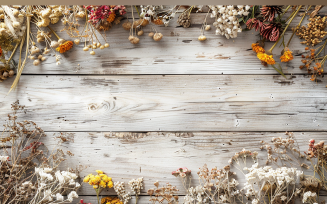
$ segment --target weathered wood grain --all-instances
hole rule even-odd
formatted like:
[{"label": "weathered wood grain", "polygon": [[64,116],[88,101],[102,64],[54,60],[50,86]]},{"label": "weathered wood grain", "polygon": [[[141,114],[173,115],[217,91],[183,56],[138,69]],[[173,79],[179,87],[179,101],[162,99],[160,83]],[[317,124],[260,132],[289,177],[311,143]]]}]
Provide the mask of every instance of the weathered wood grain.
[{"label": "weathered wood grain", "polygon": [[58,75],[56,76],[22,76],[16,91],[5,97],[12,82],[8,80],[2,84],[0,103],[0,116],[4,117],[10,108],[10,104],[18,98],[27,108],[27,113],[24,118],[33,120],[47,131],[185,131],[327,131],[326,108],[327,90],[324,83],[311,82],[307,76],[293,76],[287,80],[281,76],[270,75],[185,75],[181,76],[169,75],[103,76],[76,76]]},{"label": "weathered wood grain", "polygon": [[[228,164],[228,160],[237,152],[241,152],[243,148],[253,151],[258,151],[259,165],[265,165],[266,157],[266,151],[260,151],[261,141],[269,142],[272,137],[285,137],[285,132],[241,132],[237,133],[233,132],[146,132],[142,133],[120,132],[69,132],[75,136],[75,142],[61,145],[64,151],[69,150],[76,155],[69,157],[63,162],[63,167],[74,167],[80,165],[86,165],[90,167],[81,172],[81,177],[100,169],[112,177],[113,181],[124,181],[126,185],[126,189],[130,189],[127,184],[130,179],[140,177],[144,177],[144,188],[141,195],[146,195],[147,189],[152,188],[155,181],[158,180],[162,186],[168,182],[175,186],[179,189],[178,195],[185,195],[185,191],[179,179],[175,177],[170,173],[180,167],[188,167],[193,173],[192,185],[198,185],[198,177],[196,173],[200,167],[207,163],[209,169],[215,166],[222,168]],[[322,132],[295,132],[294,135],[302,151],[308,150],[308,140],[314,138],[317,142],[326,139],[326,133]],[[96,195],[91,186],[85,183],[80,190],[80,195]],[[47,144],[51,147],[55,146],[56,142],[50,138],[59,133],[48,132]],[[239,171],[232,167],[233,171],[237,172],[237,178],[240,183],[241,188],[246,180]],[[102,194],[106,195],[112,195],[116,193],[112,189]]]},{"label": "weathered wood grain", "polygon": [[[160,26],[148,26],[144,28],[145,34],[140,37],[140,43],[136,45],[131,44],[128,40],[129,32],[125,30],[119,25],[114,26],[111,30],[106,33],[106,39],[110,44],[110,48],[103,50],[95,49],[96,55],[92,56],[87,52],[83,51],[84,43],[77,45],[70,51],[62,55],[62,64],[58,66],[55,65],[55,57],[50,57],[38,66],[32,66],[32,60],[28,60],[28,63],[25,68],[23,74],[241,74],[256,74],[260,75],[277,73],[272,67],[264,67],[257,58],[255,53],[251,49],[251,43],[256,42],[259,38],[258,32],[252,31],[244,31],[238,34],[237,38],[228,40],[223,36],[219,36],[215,35],[215,29],[212,25],[211,31],[206,31],[207,41],[201,42],[196,39],[201,34],[200,29],[205,18],[206,13],[194,13],[192,16],[193,26],[187,29],[180,27],[174,18],[168,27]],[[300,70],[301,58],[305,46],[299,43],[301,40],[295,35],[290,45],[291,50],[295,53],[295,59],[289,63],[281,63],[285,73],[290,74],[306,74],[306,70]],[[159,43],[147,36],[153,27],[164,35],[163,39]],[[58,31],[60,36],[65,39],[72,39],[64,32],[59,32],[63,27],[60,22],[52,27]],[[274,49],[275,58],[278,62],[281,54],[282,47],[278,47]],[[301,17],[297,16],[290,26],[293,27],[298,23]],[[285,35],[285,44],[292,33],[290,28]],[[270,48],[273,43],[267,41],[266,49]],[[212,24],[214,19],[208,17],[208,24]],[[127,17],[131,17],[129,13]],[[83,24],[83,20],[79,23]]]}]

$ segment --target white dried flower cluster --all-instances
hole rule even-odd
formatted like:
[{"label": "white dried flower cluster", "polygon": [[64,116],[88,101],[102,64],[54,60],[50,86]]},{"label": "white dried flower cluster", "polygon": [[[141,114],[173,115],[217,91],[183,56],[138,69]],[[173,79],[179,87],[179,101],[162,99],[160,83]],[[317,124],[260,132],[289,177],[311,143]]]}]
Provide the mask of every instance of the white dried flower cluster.
[{"label": "white dried flower cluster", "polygon": [[139,195],[141,190],[142,188],[143,190],[143,177],[141,177],[139,178],[130,180],[128,183],[131,189],[135,194],[135,195]]},{"label": "white dried flower cluster", "polygon": [[314,192],[308,191],[304,193],[303,196],[302,202],[305,203],[312,203],[308,201],[311,200],[309,199],[316,200],[316,198],[317,194]]},{"label": "white dried flower cluster", "polygon": [[188,194],[184,197],[184,203],[187,204],[193,204],[195,201],[199,203],[207,203],[209,201],[208,198],[205,193],[205,188],[203,186],[199,185],[198,186],[189,188],[188,190]]},{"label": "white dried flower cluster", "polygon": [[45,9],[39,11],[35,11],[38,15],[39,19],[37,23],[35,24],[39,27],[47,27],[50,23],[53,24],[57,23],[58,22],[60,17],[64,14],[68,14],[68,9],[66,6],[60,5],[52,5],[54,6],[49,6]]},{"label": "white dried flower cluster", "polygon": [[25,15],[15,8],[10,7],[5,5],[1,5],[3,6],[0,6],[0,19],[4,19],[3,23],[0,23],[0,35],[7,35],[11,36],[15,39],[17,39],[23,35],[26,29],[26,26],[24,25]]},{"label": "white dried flower cluster", "polygon": [[290,168],[284,167],[278,168],[274,170],[271,166],[258,167],[258,164],[255,164],[250,168],[245,167],[244,170],[248,170],[250,172],[249,173],[245,175],[246,179],[245,187],[246,191],[246,196],[248,197],[260,195],[260,190],[262,189],[255,189],[254,186],[263,186],[267,183],[269,186],[276,185],[277,190],[278,189],[284,189],[285,187],[286,186],[291,185],[295,185],[296,181],[299,176],[303,174],[303,172],[299,171],[295,168]]},{"label": "white dried flower cluster", "polygon": [[9,157],[10,156],[0,156],[0,162],[4,162],[8,161]]},{"label": "white dried flower cluster", "polygon": [[[33,198],[31,203],[38,203],[43,202],[41,203],[60,202],[73,202],[73,198],[78,198],[78,193],[77,195],[76,190],[80,187],[79,183],[75,181],[78,176],[74,173],[67,171],[59,171],[54,172],[53,168],[35,168],[35,172],[37,176],[37,181],[38,187],[37,192]],[[66,201],[63,195],[56,192],[63,192],[71,190],[67,196]]]},{"label": "white dried flower cluster", "polygon": [[209,5],[209,8],[212,10],[211,17],[217,19],[213,24],[216,28],[216,35],[222,35],[226,37],[227,39],[232,38],[236,38],[238,32],[242,32],[242,29],[239,23],[239,19],[238,16],[246,16],[250,13],[247,11],[251,8],[250,7],[249,5],[243,6],[245,5],[236,5],[238,6],[230,5],[226,6],[222,5]]},{"label": "white dried flower cluster", "polygon": [[158,12],[159,9],[163,9],[163,5],[140,5],[141,11],[140,17],[145,19],[146,20],[151,21],[151,17],[156,18],[157,18]]},{"label": "white dried flower cluster", "polygon": [[120,182],[118,181],[114,183],[114,189],[118,196],[120,200],[122,200],[124,204],[127,204],[131,198],[130,194],[128,193],[126,193],[125,189],[124,182]]}]

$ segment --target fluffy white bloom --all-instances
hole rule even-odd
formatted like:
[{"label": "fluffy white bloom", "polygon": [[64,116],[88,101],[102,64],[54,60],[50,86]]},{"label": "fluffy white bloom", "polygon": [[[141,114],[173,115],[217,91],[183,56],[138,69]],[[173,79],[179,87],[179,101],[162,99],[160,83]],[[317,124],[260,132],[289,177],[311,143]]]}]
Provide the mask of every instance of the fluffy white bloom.
[{"label": "fluffy white bloom", "polygon": [[52,201],[53,200],[52,197],[51,190],[49,189],[44,191],[44,196],[43,200],[46,201]]},{"label": "fluffy white bloom", "polygon": [[0,161],[3,162],[8,161],[9,157],[7,156],[0,156]]},{"label": "fluffy white bloom", "polygon": [[59,193],[57,193],[56,196],[56,201],[63,201],[64,199],[64,197]]},{"label": "fluffy white bloom", "polygon": [[212,24],[217,28],[216,33],[216,35],[224,35],[227,39],[231,38],[235,38],[237,37],[237,33],[242,31],[241,26],[240,28],[239,20],[237,16],[246,16],[248,15],[248,11],[250,8],[250,6],[239,5],[235,6],[231,5],[226,6],[218,5],[209,5],[209,7],[212,11],[211,15],[212,19],[213,17],[217,18],[216,22]]},{"label": "fluffy white bloom", "polygon": [[308,199],[311,198],[315,198],[316,197],[316,193],[309,191],[308,191],[303,194],[303,198],[302,202],[304,203],[308,202]]},{"label": "fluffy white bloom", "polygon": [[53,179],[53,176],[51,174],[45,173],[42,169],[41,171],[40,169],[39,174],[41,178],[41,180],[46,180],[46,179],[50,181],[54,180]]},{"label": "fluffy white bloom", "polygon": [[45,168],[42,170],[46,173],[48,173],[52,172],[52,168]]},{"label": "fluffy white bloom", "polygon": [[72,191],[68,194],[67,199],[68,201],[72,202],[74,198],[78,198],[78,194],[74,191]]},{"label": "fluffy white bloom", "polygon": [[65,179],[64,176],[61,175],[60,171],[57,171],[55,174],[56,179],[59,181],[59,184],[64,184],[65,183]]}]

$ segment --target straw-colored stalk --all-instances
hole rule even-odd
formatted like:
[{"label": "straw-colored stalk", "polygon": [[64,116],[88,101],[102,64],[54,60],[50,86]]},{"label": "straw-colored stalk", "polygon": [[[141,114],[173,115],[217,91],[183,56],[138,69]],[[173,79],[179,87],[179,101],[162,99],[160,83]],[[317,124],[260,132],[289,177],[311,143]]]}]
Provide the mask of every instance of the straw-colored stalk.
[{"label": "straw-colored stalk", "polygon": [[[27,18],[26,23],[27,27],[26,34],[21,41],[20,46],[20,53],[18,67],[17,74],[15,79],[7,95],[13,90],[16,88],[23,70],[26,63],[28,53],[29,49],[29,42],[30,36],[29,38],[30,32],[30,25],[31,17],[33,16],[31,13],[31,5],[28,5],[26,9],[26,14]],[[26,48],[26,52],[24,61],[22,63],[22,51],[25,40],[26,39],[27,39]]]}]

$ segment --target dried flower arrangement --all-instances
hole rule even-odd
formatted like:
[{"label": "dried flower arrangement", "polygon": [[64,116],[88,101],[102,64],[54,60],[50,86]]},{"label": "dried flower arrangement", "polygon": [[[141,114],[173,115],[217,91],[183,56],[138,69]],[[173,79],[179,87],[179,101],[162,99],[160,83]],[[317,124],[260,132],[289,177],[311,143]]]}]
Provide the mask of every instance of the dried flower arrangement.
[{"label": "dried flower arrangement", "polygon": [[[71,203],[73,199],[78,197],[76,192],[80,185],[76,180],[80,169],[64,171],[59,170],[58,167],[62,161],[64,161],[67,154],[59,146],[65,142],[73,141],[72,136],[67,137],[63,134],[55,138],[59,139],[57,146],[49,153],[44,143],[40,142],[41,138],[46,136],[43,130],[32,121],[18,121],[18,113],[24,111],[24,106],[19,105],[18,101],[12,104],[12,109],[13,113],[8,115],[8,119],[1,137],[1,148],[2,152],[0,158],[0,190],[1,188],[0,199],[1,203],[20,203],[24,202],[35,203]],[[65,199],[65,193],[67,196]]]}]

